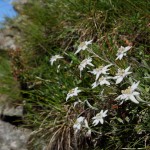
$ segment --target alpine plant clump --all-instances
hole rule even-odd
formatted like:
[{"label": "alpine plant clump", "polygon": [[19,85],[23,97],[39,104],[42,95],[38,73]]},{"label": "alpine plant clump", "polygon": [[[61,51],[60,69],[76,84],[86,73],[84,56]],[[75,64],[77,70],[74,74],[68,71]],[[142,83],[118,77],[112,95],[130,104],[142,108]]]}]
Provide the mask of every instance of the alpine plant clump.
[{"label": "alpine plant clump", "polygon": [[[74,131],[75,136],[81,135],[79,133],[85,132],[85,136],[91,137],[92,133],[101,135],[103,132],[102,128],[100,132],[97,130],[97,126],[102,127],[108,124],[110,119],[111,110],[107,106],[107,100],[105,106],[102,105],[99,106],[98,102],[93,99],[89,95],[94,95],[98,90],[100,94],[95,97],[100,97],[105,101],[109,97],[113,97],[115,104],[119,107],[124,103],[128,101],[128,103],[133,102],[133,105],[137,105],[145,101],[140,98],[140,90],[138,87],[140,82],[130,76],[133,74],[132,69],[133,71],[131,64],[126,65],[126,67],[122,67],[118,66],[117,62],[120,62],[127,58],[127,52],[134,47],[129,46],[125,47],[121,46],[116,53],[116,59],[114,59],[113,63],[105,63],[109,61],[107,61],[97,60],[102,57],[97,55],[92,48],[92,44],[93,40],[88,40],[90,41],[85,41],[80,43],[74,55],[76,57],[80,60],[80,64],[76,65],[76,69],[80,71],[79,75],[76,74],[83,83],[85,76],[89,76],[91,80],[89,80],[90,85],[89,87],[77,87],[81,84],[75,86],[71,88],[73,89],[69,89],[65,97],[66,103],[75,109],[77,114],[75,116],[72,121],[72,127]],[[52,66],[54,61],[57,61],[57,59],[64,59],[64,56],[56,55],[51,57],[50,61]],[[92,112],[90,115],[86,115],[85,104],[88,108],[87,109]],[[88,93],[89,97],[84,98],[84,93]],[[104,93],[108,89],[110,90],[105,97]],[[118,87],[118,91],[115,93],[112,91]],[[84,106],[81,112],[79,106]],[[82,57],[80,57],[80,53],[82,53]],[[90,82],[94,79],[93,83]],[[84,73],[83,70],[87,70]],[[98,62],[102,62],[101,64]],[[112,117],[115,118],[115,116]]]}]

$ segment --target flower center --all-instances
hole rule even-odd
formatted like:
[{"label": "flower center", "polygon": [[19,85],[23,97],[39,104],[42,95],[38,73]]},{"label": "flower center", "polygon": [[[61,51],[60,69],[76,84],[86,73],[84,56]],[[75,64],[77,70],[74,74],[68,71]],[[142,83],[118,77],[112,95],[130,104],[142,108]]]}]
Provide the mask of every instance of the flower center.
[{"label": "flower center", "polygon": [[69,94],[74,94],[75,90],[76,89],[73,89],[69,91]]},{"label": "flower center", "polygon": [[101,76],[103,77],[99,78],[99,80],[100,82],[106,79],[104,78],[106,77]]},{"label": "flower center", "polygon": [[87,64],[87,61],[89,60],[86,59],[82,61],[81,64]]},{"label": "flower center", "polygon": [[120,54],[124,52],[124,48],[122,47],[121,46],[118,50],[119,55]]},{"label": "flower center", "polygon": [[96,115],[97,120],[98,119],[101,119],[102,117],[102,115],[100,113]]},{"label": "flower center", "polygon": [[95,70],[98,71],[103,70],[101,69],[105,66],[100,66]]},{"label": "flower center", "polygon": [[121,94],[131,94],[132,92],[131,86],[130,86],[125,90],[120,91],[123,93]]},{"label": "flower center", "polygon": [[81,42],[79,46],[80,47],[82,48],[83,47],[86,45],[85,42]]},{"label": "flower center", "polygon": [[115,75],[119,76],[123,76],[125,72],[125,70],[123,69],[119,69],[117,74]]}]

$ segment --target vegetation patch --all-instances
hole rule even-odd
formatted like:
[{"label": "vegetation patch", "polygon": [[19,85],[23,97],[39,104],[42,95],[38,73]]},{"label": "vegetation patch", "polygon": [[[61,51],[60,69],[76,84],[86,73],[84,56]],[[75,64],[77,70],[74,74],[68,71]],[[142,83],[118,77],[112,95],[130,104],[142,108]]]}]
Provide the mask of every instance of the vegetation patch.
[{"label": "vegetation patch", "polygon": [[122,1],[118,0],[109,1],[81,0],[57,0],[53,1],[47,0],[33,0],[24,5],[20,13],[21,22],[18,26],[21,32],[21,37],[20,41],[22,46],[20,53],[15,53],[19,61],[17,62],[13,58],[13,62],[17,68],[17,78],[21,84],[22,92],[25,102],[25,122],[27,126],[35,130],[35,131],[29,143],[29,149],[37,150],[41,150],[44,144],[50,150],[67,150],[76,149],[83,150],[87,149],[91,150],[106,149],[122,149],[139,148],[148,149],[150,144],[149,141],[150,119],[149,115],[150,99],[150,71],[149,66],[150,62],[149,47],[150,40],[149,13],[150,2],[138,0],[126,0]]},{"label": "vegetation patch", "polygon": [[8,53],[3,50],[1,50],[0,53],[0,82],[1,80],[0,85],[0,95],[1,99],[0,103],[5,103],[7,99],[7,102],[18,101],[19,101],[19,92],[20,94],[19,86],[17,82],[13,76],[11,70],[11,63],[8,57]]}]

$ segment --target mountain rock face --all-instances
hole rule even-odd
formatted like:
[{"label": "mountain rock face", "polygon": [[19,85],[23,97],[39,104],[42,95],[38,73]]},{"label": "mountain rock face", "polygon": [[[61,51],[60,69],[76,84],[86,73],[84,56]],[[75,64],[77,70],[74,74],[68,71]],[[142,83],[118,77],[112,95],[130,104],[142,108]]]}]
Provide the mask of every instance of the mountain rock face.
[{"label": "mountain rock face", "polygon": [[[8,25],[7,22],[5,28],[1,29],[0,30],[0,150],[27,150],[27,143],[32,131],[28,129],[22,128],[21,126],[23,123],[23,117],[24,119],[23,112],[23,101],[19,100],[19,104],[14,104],[15,100],[10,96],[11,91],[14,94],[19,95],[19,85],[12,75],[11,64],[8,54],[8,52],[12,51],[16,51],[17,48],[20,47],[17,43],[17,40],[19,36],[20,32],[17,27],[17,23],[22,20],[20,20],[21,16],[18,16],[14,21],[13,23]],[[16,8],[27,2],[25,0],[19,0]],[[6,93],[4,93],[5,89],[9,88],[10,92]]]},{"label": "mountain rock face", "polygon": [[14,8],[15,10],[20,13],[22,9],[22,6],[28,3],[30,1],[28,0],[16,0],[13,2]]},{"label": "mountain rock face", "polygon": [[9,27],[4,28],[6,29],[0,30],[0,50],[9,50],[10,49],[15,50],[16,48],[15,39],[14,38],[15,34],[14,36],[14,31],[10,29],[12,28]]},{"label": "mountain rock face", "polygon": [[30,135],[31,131],[27,129],[19,128],[16,127],[10,124],[0,120],[0,150],[27,150],[27,147],[26,147],[28,139]]},{"label": "mountain rock face", "polygon": [[[20,21],[21,23],[24,18],[25,20],[25,16],[21,14],[22,8],[22,6],[28,4],[29,0],[14,0],[12,4],[17,13],[18,12],[18,16],[14,19],[12,24],[10,23],[8,23],[8,26],[6,22],[4,29],[0,29],[0,51],[3,50],[7,50],[7,51],[11,49],[11,50],[15,50],[17,47],[16,45],[19,43],[15,42],[18,40],[20,35],[20,31],[18,27]],[[21,15],[19,15],[20,12]]]}]

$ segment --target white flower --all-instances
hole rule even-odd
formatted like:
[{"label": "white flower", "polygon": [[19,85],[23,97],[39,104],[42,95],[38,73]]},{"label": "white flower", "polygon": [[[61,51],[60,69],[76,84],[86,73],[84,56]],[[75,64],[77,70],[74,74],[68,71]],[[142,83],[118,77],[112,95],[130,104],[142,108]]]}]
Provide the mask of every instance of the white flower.
[{"label": "white flower", "polygon": [[100,122],[102,125],[104,123],[104,119],[103,118],[107,116],[106,112],[107,114],[108,110],[103,111],[102,109],[101,112],[97,114],[96,115],[96,116],[91,119],[95,120],[93,122],[94,127],[95,126]]},{"label": "white flower", "polygon": [[75,123],[74,123],[73,127],[75,131],[76,134],[80,129],[81,131],[82,126],[83,127],[87,129],[89,130],[86,132],[86,136],[89,137],[91,136],[91,130],[86,119],[84,118],[86,117],[82,117],[82,116],[78,118],[77,119]]},{"label": "white flower", "polygon": [[135,96],[137,96],[141,93],[135,91],[135,90],[138,86],[139,82],[135,83],[133,83],[131,87],[130,85],[127,89],[120,91],[123,93],[121,95],[116,98],[116,100],[121,99],[122,100],[126,100],[124,101],[129,100],[130,100],[135,103],[137,104],[140,103],[136,100]]},{"label": "white flower", "polygon": [[78,130],[79,131],[80,130],[85,118],[85,117],[80,116],[79,119],[78,117],[74,125],[73,126],[73,127],[75,131],[76,134]]},{"label": "white flower", "polygon": [[79,46],[78,47],[77,51],[74,53],[76,54],[80,52],[82,50],[86,50],[87,49],[89,44],[93,44],[92,43],[93,40],[91,40],[89,41],[81,42]]},{"label": "white flower", "polygon": [[58,59],[64,58],[63,57],[59,55],[55,55],[53,56],[52,56],[50,60],[52,66],[54,64],[52,63]]},{"label": "white flower", "polygon": [[78,90],[78,87],[75,88],[69,91],[67,95],[66,100],[67,101],[70,97],[77,96],[80,91],[81,93],[81,90]]},{"label": "white flower", "polygon": [[125,70],[123,69],[118,69],[118,71],[115,77],[113,78],[116,79],[116,84],[118,84],[128,75],[132,73],[133,72],[128,72],[130,68],[131,67],[126,68]]},{"label": "white flower", "polygon": [[95,75],[96,75],[96,81],[98,79],[101,74],[110,74],[106,72],[109,70],[111,70],[107,68],[113,65],[111,64],[110,64],[106,66],[100,66],[92,71],[88,71],[90,72]]},{"label": "white flower", "polygon": [[107,85],[110,85],[110,82],[106,80],[110,78],[108,77],[106,77],[102,76],[102,77],[97,80],[99,81],[95,81],[92,85],[92,88],[94,88],[98,86],[99,85],[105,85],[103,84]]},{"label": "white flower", "polygon": [[118,51],[116,55],[117,56],[116,61],[118,59],[120,60],[124,57],[122,56],[126,56],[126,52],[133,46],[129,46],[125,47],[121,46],[118,50]]},{"label": "white flower", "polygon": [[[82,72],[83,70],[86,66],[86,65],[95,66],[90,62],[92,62],[92,58],[90,57],[88,58],[83,60],[78,67],[80,69],[80,74],[81,74],[81,70]],[[81,75],[80,75],[80,76],[81,76]]]}]

